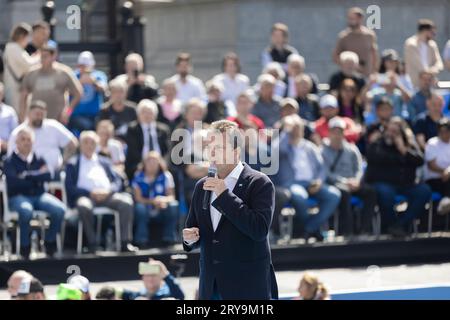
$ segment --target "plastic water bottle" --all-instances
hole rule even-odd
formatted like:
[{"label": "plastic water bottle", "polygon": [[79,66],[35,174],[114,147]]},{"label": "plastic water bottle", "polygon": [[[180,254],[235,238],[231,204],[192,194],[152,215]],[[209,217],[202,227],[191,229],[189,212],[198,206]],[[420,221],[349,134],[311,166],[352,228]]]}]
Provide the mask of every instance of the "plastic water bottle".
[{"label": "plastic water bottle", "polygon": [[39,251],[39,241],[37,231],[34,231],[32,232],[31,241],[30,256],[34,258],[35,257],[36,257]]}]

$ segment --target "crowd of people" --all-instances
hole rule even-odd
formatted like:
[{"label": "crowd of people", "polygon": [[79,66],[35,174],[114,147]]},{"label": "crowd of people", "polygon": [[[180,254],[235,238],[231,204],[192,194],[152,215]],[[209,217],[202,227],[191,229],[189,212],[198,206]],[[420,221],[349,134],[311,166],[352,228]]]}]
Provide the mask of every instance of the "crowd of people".
[{"label": "crowd of people", "polygon": [[[436,210],[443,215],[450,213],[450,101],[437,92],[437,75],[445,68],[450,69],[450,39],[443,53],[443,60],[434,38],[438,29],[432,20],[418,20],[416,33],[404,41],[404,60],[391,48],[379,50],[375,33],[364,25],[364,11],[359,8],[350,8],[347,13],[348,25],[338,36],[332,56],[338,70],[322,81],[329,83],[328,89],[323,89],[316,74],[306,72],[306,61],[299,50],[289,45],[289,29],[284,23],[273,24],[269,45],[260,56],[262,72],[255,84],[251,83],[236,53],[225,53],[220,72],[205,83],[193,74],[191,55],[185,52],[177,54],[174,74],[158,84],[153,76],[147,73],[142,55],[131,53],[125,57],[124,73],[108,81],[106,74],[97,69],[94,55],[89,51],[80,52],[75,70],[59,61],[58,44],[50,38],[50,27],[43,21],[30,26],[26,22],[15,26],[3,53],[4,73],[0,93],[0,123],[1,169],[6,179],[9,209],[18,213],[21,255],[26,259],[30,251],[30,221],[37,210],[47,212],[50,226],[44,240],[47,253],[52,256],[56,249],[56,239],[68,210],[76,210],[83,226],[86,251],[93,253],[102,248],[96,237],[95,207],[106,207],[119,213],[122,252],[133,252],[151,246],[153,224],[160,226],[159,245],[170,245],[179,241],[178,226],[182,226],[196,180],[208,174],[208,164],[203,157],[205,131],[212,122],[223,119],[234,121],[245,132],[252,132],[257,143],[246,143],[243,156],[250,166],[260,170],[265,165],[257,156],[266,151],[279,158],[279,170],[270,176],[276,188],[276,206],[273,221],[273,238],[280,234],[278,218],[284,206],[293,206],[298,235],[323,240],[322,231],[332,216],[338,214],[342,235],[350,237],[357,233],[372,233],[372,220],[377,212],[381,212],[382,230],[399,237],[407,236],[412,220],[422,217],[434,191],[443,198]],[[50,181],[64,181],[67,197],[66,202],[45,187]],[[408,204],[406,211],[400,213],[395,210],[399,194]],[[356,219],[354,197],[362,202],[361,218]],[[318,210],[314,215],[310,213],[311,202]]]}]

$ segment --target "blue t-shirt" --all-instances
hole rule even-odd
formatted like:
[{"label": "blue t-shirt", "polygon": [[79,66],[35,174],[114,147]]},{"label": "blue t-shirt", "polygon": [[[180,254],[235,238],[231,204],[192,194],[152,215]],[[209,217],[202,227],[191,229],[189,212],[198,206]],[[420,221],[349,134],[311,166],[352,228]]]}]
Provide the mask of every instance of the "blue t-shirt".
[{"label": "blue t-shirt", "polygon": [[[103,93],[97,91],[94,85],[87,84],[83,84],[83,95],[79,103],[73,111],[72,115],[84,115],[91,116],[95,117],[98,113],[104,101]],[[105,73],[99,70],[93,70],[90,75],[98,82],[105,87],[107,84],[107,77]],[[80,79],[80,71],[78,68],[75,72],[77,79]]]}]

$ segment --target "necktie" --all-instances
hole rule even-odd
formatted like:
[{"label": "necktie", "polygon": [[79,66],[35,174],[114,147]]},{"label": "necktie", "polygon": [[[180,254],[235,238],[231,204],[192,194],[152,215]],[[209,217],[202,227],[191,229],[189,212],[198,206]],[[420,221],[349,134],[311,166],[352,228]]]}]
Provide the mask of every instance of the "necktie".
[{"label": "necktie", "polygon": [[153,139],[153,138],[150,127],[146,130],[148,130],[149,146],[148,152],[149,151],[150,151],[154,150]]}]

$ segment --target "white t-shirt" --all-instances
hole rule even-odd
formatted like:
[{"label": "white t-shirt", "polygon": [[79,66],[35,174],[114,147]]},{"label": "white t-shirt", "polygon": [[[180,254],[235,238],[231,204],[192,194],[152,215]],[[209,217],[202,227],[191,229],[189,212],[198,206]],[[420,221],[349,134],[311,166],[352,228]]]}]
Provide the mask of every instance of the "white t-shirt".
[{"label": "white t-shirt", "polygon": [[33,128],[28,125],[28,120],[20,125],[12,132],[8,142],[8,155],[11,155],[16,148],[16,137],[18,132],[25,127],[29,127],[34,131],[35,137],[33,148],[33,150],[38,157],[42,157],[46,162],[50,172],[53,173],[62,166],[63,160],[61,149],[65,148],[72,139],[75,139],[74,135],[59,122],[53,119],[44,119],[42,126],[39,128]]},{"label": "white t-shirt", "polygon": [[222,100],[226,101],[228,100],[235,104],[236,104],[238,95],[243,92],[249,88],[249,78],[245,75],[241,74],[237,74],[234,79],[225,73],[215,75],[212,81],[216,83],[221,83],[224,89],[222,96]]},{"label": "white t-shirt", "polygon": [[[433,160],[436,160],[436,163],[439,167],[444,169],[450,166],[450,143],[445,143],[437,137],[432,137],[434,138],[429,139],[426,146],[425,151],[425,159],[427,163]],[[441,176],[437,173],[428,169],[428,166],[425,166],[425,180],[439,178]]]},{"label": "white t-shirt", "polygon": [[206,91],[203,82],[199,79],[191,75],[187,75],[185,83],[181,81],[180,76],[176,74],[169,79],[175,81],[177,92],[177,99],[179,100],[184,104],[188,102],[192,98],[198,98],[206,102]]}]

